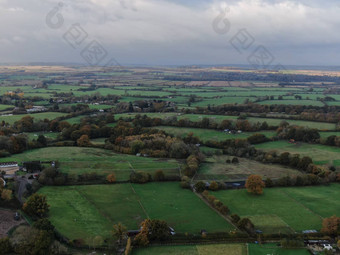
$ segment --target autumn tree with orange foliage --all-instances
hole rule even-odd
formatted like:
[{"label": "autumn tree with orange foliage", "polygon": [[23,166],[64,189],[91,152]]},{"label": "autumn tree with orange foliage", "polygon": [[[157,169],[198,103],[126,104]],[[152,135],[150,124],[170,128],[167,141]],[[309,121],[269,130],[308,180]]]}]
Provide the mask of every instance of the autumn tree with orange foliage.
[{"label": "autumn tree with orange foliage", "polygon": [[109,174],[106,179],[109,183],[113,183],[116,182],[116,177],[114,173],[110,174]]},{"label": "autumn tree with orange foliage", "polygon": [[87,147],[91,145],[90,139],[89,139],[88,135],[82,135],[77,141],[77,145],[81,147]]},{"label": "autumn tree with orange foliage", "polygon": [[322,228],[321,232],[331,235],[335,235],[340,232],[340,218],[334,215],[332,216],[324,219],[322,224]]},{"label": "autumn tree with orange foliage", "polygon": [[141,224],[141,228],[140,232],[136,235],[135,240],[136,243],[141,246],[145,246],[149,244],[150,241],[158,240],[159,241],[163,241],[167,240],[170,236],[170,230],[168,225],[165,221],[161,220],[154,219],[150,220],[151,219],[145,219]]},{"label": "autumn tree with orange foliage", "polygon": [[258,175],[250,175],[247,180],[245,186],[246,187],[248,192],[251,193],[256,194],[258,195],[263,193],[263,188],[265,187],[265,183],[262,181],[262,177]]}]

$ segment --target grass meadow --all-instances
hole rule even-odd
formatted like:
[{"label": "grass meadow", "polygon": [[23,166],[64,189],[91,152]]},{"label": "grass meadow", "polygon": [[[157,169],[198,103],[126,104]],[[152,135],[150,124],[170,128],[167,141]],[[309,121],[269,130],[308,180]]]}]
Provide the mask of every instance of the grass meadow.
[{"label": "grass meadow", "polygon": [[247,255],[246,246],[245,244],[215,244],[213,245],[200,245],[166,246],[156,246],[145,248],[137,249],[133,250],[132,255],[169,255],[167,254],[174,255],[213,255],[211,254],[218,255]]},{"label": "grass meadow", "polygon": [[299,232],[312,229],[320,230],[323,218],[332,216],[340,211],[340,204],[338,199],[338,195],[340,191],[340,184],[333,184],[329,186],[307,187],[275,188],[271,188],[265,189],[263,194],[259,196],[253,195],[244,190],[233,190],[214,192],[214,195],[230,208],[231,213],[235,213],[243,217],[250,217],[256,228],[268,233],[284,233]]},{"label": "grass meadow", "polygon": [[128,229],[137,229],[140,222],[146,218],[166,220],[168,224],[174,228],[176,232],[186,233],[185,232],[198,234],[201,229],[205,229],[210,232],[214,232],[229,231],[235,229],[226,220],[221,217],[192,192],[188,190],[184,190],[180,188],[178,183],[151,183],[142,185],[134,184],[95,185],[85,186],[43,187],[38,192],[47,196],[47,200],[50,205],[50,211],[49,218],[59,232],[71,239],[76,239],[80,238],[84,239],[99,235],[104,237],[108,237],[113,225],[119,222],[123,223]]},{"label": "grass meadow", "polygon": [[239,164],[226,164],[227,159],[232,159],[232,157],[222,155],[220,156],[214,156],[206,158],[205,162],[201,164],[198,174],[195,175],[195,180],[206,180],[210,181],[214,180],[223,181],[228,181],[243,180],[247,179],[249,175],[254,174],[260,175],[264,178],[269,178],[273,179],[288,176],[296,176],[302,174],[297,170],[293,169],[279,165],[271,164],[264,164],[253,160],[249,160],[244,158],[239,158]]},{"label": "grass meadow", "polygon": [[273,142],[269,142],[255,145],[256,148],[268,151],[274,150],[280,153],[285,152],[289,152],[292,154],[300,154],[300,156],[307,156],[311,157],[314,163],[319,164],[329,164],[340,165],[340,148],[336,147],[317,144],[312,144],[302,143],[292,144],[287,141],[275,141]]},{"label": "grass meadow", "polygon": [[[44,112],[42,113],[29,114],[29,115],[30,116],[34,118],[36,120],[40,120],[47,119],[52,120],[62,116],[68,115],[66,113],[52,112]],[[12,125],[15,122],[28,115],[28,114],[22,114],[18,115],[11,115],[1,116],[1,120],[3,120],[8,123]]]},{"label": "grass meadow", "polygon": [[153,127],[158,129],[163,130],[169,134],[176,136],[184,137],[188,135],[191,131],[194,135],[198,137],[205,142],[209,140],[218,141],[223,141],[229,139],[245,139],[252,135],[256,133],[260,133],[265,135],[266,137],[270,138],[276,135],[276,131],[270,131],[248,132],[244,132],[240,134],[232,134],[226,133],[222,131],[210,129],[194,128],[171,127],[168,126],[160,126],[156,127]]},{"label": "grass meadow", "polygon": [[254,244],[248,244],[248,255],[264,255],[268,254],[273,255],[271,254],[280,255],[308,255],[311,253],[306,249],[284,249],[279,247],[275,244],[266,244],[262,245]]},{"label": "grass meadow", "polygon": [[153,175],[155,171],[160,169],[167,175],[179,175],[179,167],[182,162],[172,159],[165,159],[141,157],[123,154],[118,154],[108,150],[92,148],[76,147],[47,147],[28,151],[5,158],[1,158],[0,162],[17,161],[17,162],[37,160],[46,161],[59,161],[61,171],[70,174],[80,174],[84,173],[95,172],[99,175],[106,175],[111,173],[115,173],[118,181],[129,180],[130,174],[134,171],[145,171]]}]

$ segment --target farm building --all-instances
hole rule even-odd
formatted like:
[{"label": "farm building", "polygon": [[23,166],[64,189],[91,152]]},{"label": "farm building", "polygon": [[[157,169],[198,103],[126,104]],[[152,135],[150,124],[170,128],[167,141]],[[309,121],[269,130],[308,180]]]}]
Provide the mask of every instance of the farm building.
[{"label": "farm building", "polygon": [[225,182],[225,184],[228,190],[229,189],[240,189],[245,187],[245,181],[237,181],[233,182]]},{"label": "farm building", "polygon": [[18,163],[16,162],[3,162],[1,163],[0,164],[0,169],[1,173],[3,170],[5,173],[5,175],[14,175],[17,170],[18,172],[19,168]]}]

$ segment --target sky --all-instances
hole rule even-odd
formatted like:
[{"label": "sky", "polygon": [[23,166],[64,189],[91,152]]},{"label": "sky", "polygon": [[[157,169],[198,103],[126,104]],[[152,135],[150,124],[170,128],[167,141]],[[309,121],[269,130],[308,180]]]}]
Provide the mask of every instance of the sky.
[{"label": "sky", "polygon": [[89,65],[104,65],[108,63],[118,63],[122,65],[212,65],[235,64],[251,64],[255,56],[265,56],[262,60],[271,65],[313,65],[340,66],[340,1],[330,0],[232,0],[226,1],[210,0],[62,0],[0,0],[0,63],[54,62],[65,63],[77,63]]}]

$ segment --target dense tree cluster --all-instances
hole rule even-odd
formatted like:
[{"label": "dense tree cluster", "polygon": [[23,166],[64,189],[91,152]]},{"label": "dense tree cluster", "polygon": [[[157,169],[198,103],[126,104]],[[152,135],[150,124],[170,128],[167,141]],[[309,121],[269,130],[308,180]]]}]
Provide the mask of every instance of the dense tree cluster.
[{"label": "dense tree cluster", "polygon": [[154,241],[156,240],[160,241],[164,241],[170,238],[171,234],[171,231],[168,225],[165,221],[161,220],[154,219],[150,220],[151,219],[145,219],[141,224],[141,230],[139,234],[135,237],[134,241],[137,245],[141,246],[145,246],[149,244],[150,241]]},{"label": "dense tree cluster", "polygon": [[28,200],[24,203],[23,207],[23,211],[34,218],[41,218],[46,217],[49,211],[49,206],[47,203],[47,201],[46,196],[35,193],[33,195],[28,198]]},{"label": "dense tree cluster", "polygon": [[0,156],[3,157],[9,156],[11,154],[21,153],[22,152],[28,149],[29,149],[28,139],[26,135],[14,135],[8,136],[0,135]]},{"label": "dense tree cluster", "polygon": [[[156,133],[136,135],[121,135],[114,139],[117,135],[116,130],[120,133],[126,131],[119,130],[121,126],[115,128],[114,134],[107,140],[112,144],[113,150],[123,153],[128,154],[135,154],[139,153],[143,155],[146,155],[154,157],[184,158],[186,158],[191,154],[198,151],[197,147],[192,145],[188,145],[184,143],[181,139],[168,136],[162,133]],[[132,130],[129,131],[133,132]]]},{"label": "dense tree cluster", "polygon": [[311,143],[312,142],[314,143],[319,141],[320,135],[318,131],[319,130],[302,127],[292,126],[289,126],[285,127],[281,127],[277,130],[279,138],[288,140],[292,139],[295,141],[299,141]]},{"label": "dense tree cluster", "polygon": [[67,181],[67,175],[63,173],[62,173],[55,167],[48,167],[44,169],[43,169],[39,176],[38,181],[40,184],[45,185],[64,185]]},{"label": "dense tree cluster", "polygon": [[46,219],[42,219],[35,222],[32,227],[22,225],[15,229],[15,230],[9,239],[8,237],[0,239],[0,254],[10,254],[14,253],[17,254],[40,255],[51,254],[67,254],[68,251],[67,247],[63,245],[59,242],[54,239],[54,226]]}]

